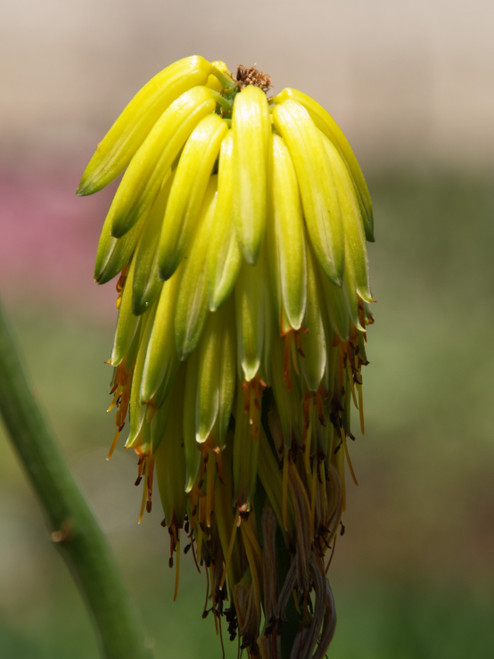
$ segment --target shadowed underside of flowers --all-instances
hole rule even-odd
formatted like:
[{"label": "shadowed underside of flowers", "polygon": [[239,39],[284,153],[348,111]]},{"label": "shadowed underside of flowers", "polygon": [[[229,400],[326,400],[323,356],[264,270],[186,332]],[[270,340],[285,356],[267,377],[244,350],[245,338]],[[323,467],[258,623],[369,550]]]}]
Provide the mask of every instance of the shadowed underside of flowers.
[{"label": "shadowed underside of flowers", "polygon": [[373,240],[372,208],[364,178],[346,139],[328,113],[308,96],[291,88],[269,98],[269,76],[240,66],[235,80],[222,62],[209,62],[196,55],[170,65],[146,84],[128,105],[98,147],[83,176],[78,194],[92,194],[124,172],[101,232],[94,277],[101,284],[119,275],[117,287],[119,314],[110,364],[114,367],[113,399],[117,428],[110,455],[128,417],[130,433],[125,445],[139,455],[138,482],[143,482],[142,513],[150,507],[155,474],[170,538],[170,562],[189,550],[208,575],[207,611],[226,618],[231,639],[237,635],[251,657],[324,657],[336,624],[333,599],[326,574],[345,501],[345,460],[350,467],[348,448],[351,403],[358,408],[363,433],[361,366],[367,363],[365,351],[366,326],[371,322],[366,240]]}]

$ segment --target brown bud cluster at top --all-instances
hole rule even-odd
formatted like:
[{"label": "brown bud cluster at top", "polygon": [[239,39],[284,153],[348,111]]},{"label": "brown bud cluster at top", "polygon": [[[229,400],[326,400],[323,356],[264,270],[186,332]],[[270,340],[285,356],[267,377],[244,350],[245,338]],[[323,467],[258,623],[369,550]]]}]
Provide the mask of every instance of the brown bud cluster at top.
[{"label": "brown bud cluster at top", "polygon": [[238,81],[240,89],[249,85],[253,85],[258,87],[267,94],[271,85],[271,80],[270,76],[255,68],[255,66],[245,67],[242,65],[237,66],[236,80]]}]

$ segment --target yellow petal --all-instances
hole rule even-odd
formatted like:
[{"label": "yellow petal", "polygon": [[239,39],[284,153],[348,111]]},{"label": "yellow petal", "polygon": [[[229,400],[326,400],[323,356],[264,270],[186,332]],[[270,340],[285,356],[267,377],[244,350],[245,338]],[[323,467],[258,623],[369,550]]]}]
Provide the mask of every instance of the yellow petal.
[{"label": "yellow petal", "polygon": [[215,106],[212,90],[201,85],[187,91],[172,103],[162,115],[132,159],[118,188],[109,211],[112,221],[112,233],[116,238],[124,235],[138,220],[141,215],[152,205],[161,186],[170,173],[170,169],[188,137],[199,121],[214,110]]},{"label": "yellow petal", "polygon": [[146,452],[151,449],[151,437],[148,419],[149,409],[147,405],[141,403],[140,393],[141,381],[149,339],[153,325],[156,306],[147,313],[139,318],[142,318],[139,341],[139,347],[132,377],[132,383],[130,395],[129,412],[129,436],[125,444],[125,448],[141,448],[142,452]]},{"label": "yellow petal", "polygon": [[347,166],[336,147],[326,136],[322,135],[323,142],[336,185],[345,237],[345,272],[344,279],[345,286],[351,285],[351,290],[353,294],[357,293],[364,300],[368,302],[373,301],[369,288],[368,264],[365,233],[360,208],[353,183]]},{"label": "yellow petal", "polygon": [[267,193],[266,183],[267,179],[267,163],[271,133],[271,125],[267,97],[257,86],[249,85],[236,95],[233,107],[232,126],[234,145],[234,218],[238,240],[244,257],[249,264],[256,264],[263,237],[266,219]]},{"label": "yellow petal", "polygon": [[235,288],[235,308],[237,331],[238,358],[244,378],[249,383],[256,375],[260,369],[263,352],[265,335],[265,301],[266,271],[262,254],[254,267],[244,262],[241,267]]},{"label": "yellow petal", "polygon": [[221,426],[218,430],[218,434],[214,439],[217,445],[221,447],[224,441],[230,417],[236,380],[235,341],[235,336],[232,311],[225,305],[217,312],[209,314],[198,350],[199,354],[196,411],[197,416],[196,441],[201,443],[207,440],[215,425],[219,421]]},{"label": "yellow petal", "polygon": [[[160,291],[163,283],[158,277],[158,244],[156,238],[160,231],[173,177],[173,173],[165,183],[159,193],[147,217],[135,258],[136,263],[132,286],[133,290],[132,303],[133,312],[137,315],[144,313],[150,306]],[[123,241],[135,229],[131,229],[129,233],[117,240]]]},{"label": "yellow petal", "polygon": [[218,192],[214,220],[214,230],[212,234],[207,256],[207,272],[210,310],[214,311],[222,305],[231,292],[237,278],[242,259],[233,221],[233,137],[230,130],[222,143],[219,160],[218,179]]},{"label": "yellow petal", "polygon": [[339,206],[335,187],[320,133],[304,107],[289,99],[273,107],[273,123],[284,139],[293,161],[299,184],[307,230],[316,256],[321,266],[336,285],[341,285],[344,267],[344,239]]},{"label": "yellow petal", "polygon": [[196,440],[196,402],[198,369],[199,351],[194,351],[186,363],[182,368],[185,367],[186,373],[185,386],[183,400],[183,417],[182,421],[186,472],[186,492],[190,492],[198,476],[199,472],[201,457],[201,452],[198,444]]},{"label": "yellow petal", "polygon": [[122,238],[118,239],[112,236],[111,231],[112,218],[107,214],[99,239],[94,272],[94,278],[98,284],[103,284],[109,281],[119,273],[129,264],[142,233],[146,218],[137,224],[128,232]]},{"label": "yellow petal", "polygon": [[307,254],[307,280],[308,284],[307,303],[303,322],[304,330],[301,334],[301,348],[304,356],[299,359],[299,363],[306,382],[307,388],[311,391],[317,391],[325,370],[327,357],[325,336],[323,299],[320,294],[320,285],[316,272],[315,260],[308,249]]},{"label": "yellow petal", "polygon": [[217,175],[211,177],[205,197],[195,237],[189,253],[183,263],[184,267],[180,284],[175,315],[175,340],[178,357],[183,361],[194,351],[202,332],[208,311],[208,293],[206,269],[206,256],[212,229],[216,198]]},{"label": "yellow petal", "polygon": [[307,291],[307,282],[304,229],[298,184],[292,161],[286,145],[281,137],[274,135],[273,140],[272,201],[273,213],[275,251],[280,280],[284,311],[290,326],[294,329],[300,329],[305,310]]},{"label": "yellow petal", "polygon": [[228,130],[227,124],[216,114],[210,114],[203,118],[193,130],[182,151],[166,208],[159,243],[159,267],[161,279],[166,279],[173,274],[189,246],[190,241],[195,229],[210,176],[220,148],[221,143]]},{"label": "yellow petal", "polygon": [[153,426],[152,431],[153,437],[159,438],[157,445],[153,445],[156,473],[160,496],[166,521],[169,525],[175,520],[180,527],[185,516],[186,504],[185,484],[186,472],[185,457],[183,447],[183,439],[181,431],[183,413],[184,377],[185,368],[182,368],[183,374],[177,378],[177,382],[171,394],[167,409],[161,408],[156,412],[152,422]]},{"label": "yellow petal", "polygon": [[180,269],[173,277],[163,283],[158,303],[151,333],[149,338],[140,386],[140,401],[147,403],[153,402],[154,406],[159,406],[161,400],[167,393],[173,382],[179,363],[176,351],[174,336],[174,317],[177,297],[181,275]]},{"label": "yellow petal", "polygon": [[177,98],[192,87],[205,84],[213,65],[200,56],[190,56],[175,62],[153,77],[134,97],[123,111],[97,148],[82,177],[77,194],[82,195],[91,194],[103,188],[123,171],[165,109]]},{"label": "yellow petal", "polygon": [[118,318],[111,357],[109,361],[111,365],[116,366],[122,362],[126,357],[129,367],[128,352],[130,347],[139,328],[140,320],[132,311],[132,283],[136,262],[134,258],[128,271],[120,302]]},{"label": "yellow petal", "polygon": [[373,229],[373,215],[372,204],[364,176],[356,158],[344,134],[329,113],[319,104],[306,94],[292,88],[287,88],[273,98],[273,102],[278,103],[290,98],[296,101],[304,106],[317,126],[339,150],[340,154],[348,166],[355,186],[365,226],[367,240],[374,241]]},{"label": "yellow petal", "polygon": [[259,451],[259,438],[253,436],[249,415],[245,408],[245,396],[243,391],[239,388],[235,408],[235,432],[233,440],[233,478],[235,497],[237,506],[247,512],[252,505],[256,482]]}]

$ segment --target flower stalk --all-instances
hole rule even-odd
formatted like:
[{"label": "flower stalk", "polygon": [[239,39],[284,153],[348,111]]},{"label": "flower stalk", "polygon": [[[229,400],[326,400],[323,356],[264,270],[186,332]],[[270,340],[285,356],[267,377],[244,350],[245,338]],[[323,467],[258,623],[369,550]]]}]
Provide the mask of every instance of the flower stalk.
[{"label": "flower stalk", "polygon": [[96,627],[103,655],[108,659],[149,659],[151,655],[134,609],[116,566],[114,558],[103,534],[70,472],[69,468],[43,415],[34,398],[20,362],[3,310],[0,307],[0,411],[13,447],[21,462],[46,515],[50,538],[66,563],[86,602]]},{"label": "flower stalk", "polygon": [[[366,240],[373,240],[372,208],[366,184],[349,144],[330,115],[307,95],[289,88],[270,98],[270,78],[256,69],[240,67],[234,79],[224,63],[191,56],[172,65],[149,82],[132,100],[98,148],[83,174],[78,194],[96,192],[109,177],[124,173],[103,227],[97,254],[95,277],[100,284],[118,275],[118,321],[110,364],[115,368],[114,403],[117,408],[117,439],[128,415],[130,432],[126,445],[139,455],[139,481],[143,483],[143,510],[151,507],[154,470],[169,533],[171,561],[185,534],[198,562],[208,573],[208,603],[215,617],[226,616],[230,633],[252,657],[323,657],[335,628],[334,603],[325,572],[346,500],[345,463],[349,464],[350,407],[358,407],[363,431],[361,367],[366,364],[366,327],[372,322]],[[147,133],[134,142],[133,135],[146,123]]]}]

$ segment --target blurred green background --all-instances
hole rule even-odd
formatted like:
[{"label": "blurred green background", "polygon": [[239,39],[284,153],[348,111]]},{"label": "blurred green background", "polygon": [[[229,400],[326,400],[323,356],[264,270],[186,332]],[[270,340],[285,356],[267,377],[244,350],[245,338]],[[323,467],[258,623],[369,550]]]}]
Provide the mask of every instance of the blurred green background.
[{"label": "blurred green background", "polygon": [[[41,9],[31,2],[5,3],[0,24],[0,58],[6,93],[0,107],[0,291],[38,397],[56,431],[71,466],[110,541],[127,584],[140,609],[156,657],[221,657],[212,619],[201,620],[205,590],[204,576],[197,575],[191,560],[183,559],[178,602],[172,603],[174,574],[168,567],[168,533],[160,527],[159,505],[137,526],[140,493],[134,488],[135,456],[119,448],[109,463],[104,459],[113,434],[113,416],[105,414],[111,371],[104,363],[110,352],[115,314],[113,285],[97,288],[91,279],[97,237],[110,198],[107,190],[88,200],[74,198],[77,181],[96,143],[131,94],[163,65],[192,52],[225,59],[230,66],[255,63],[272,74],[277,91],[287,84],[304,89],[325,104],[347,134],[366,174],[374,203],[377,241],[369,247],[376,322],[369,330],[369,365],[364,372],[366,432],[350,449],[360,486],[350,485],[344,537],[339,538],[330,572],[339,621],[329,656],[346,659],[494,657],[494,443],[493,439],[494,207],[494,89],[494,48],[488,35],[494,12],[490,3],[474,0],[467,15],[459,2],[423,2],[396,6],[390,2],[252,2],[247,6],[192,2],[183,6],[150,2],[64,3],[48,0]],[[88,659],[99,655],[91,623],[63,562],[49,543],[41,511],[0,428],[0,657]],[[228,645],[226,657],[236,657],[236,644]]]}]

